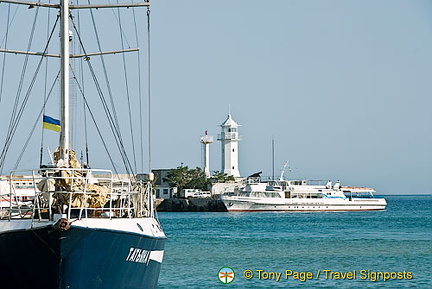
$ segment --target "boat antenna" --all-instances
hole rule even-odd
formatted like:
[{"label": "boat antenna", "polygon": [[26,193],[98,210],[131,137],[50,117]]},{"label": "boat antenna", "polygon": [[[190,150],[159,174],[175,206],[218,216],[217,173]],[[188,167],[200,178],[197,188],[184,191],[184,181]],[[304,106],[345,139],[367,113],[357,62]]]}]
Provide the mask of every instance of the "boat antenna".
[{"label": "boat antenna", "polygon": [[275,180],[275,151],[274,142],[274,138],[272,135],[272,180]]}]

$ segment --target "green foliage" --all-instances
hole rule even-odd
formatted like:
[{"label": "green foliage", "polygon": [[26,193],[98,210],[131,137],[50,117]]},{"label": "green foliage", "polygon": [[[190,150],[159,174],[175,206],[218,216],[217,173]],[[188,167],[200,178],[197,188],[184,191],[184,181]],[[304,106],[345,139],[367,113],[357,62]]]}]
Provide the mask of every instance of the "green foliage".
[{"label": "green foliage", "polygon": [[215,171],[213,175],[212,177],[211,175],[210,181],[213,183],[224,183],[232,181],[235,181],[235,179],[232,175],[228,175],[225,173],[219,171]]},{"label": "green foliage", "polygon": [[183,189],[197,189],[206,190],[209,184],[209,180],[206,178],[205,174],[202,169],[198,167],[194,169],[189,169],[188,166],[181,166],[174,169],[172,169],[163,180],[168,183],[172,187],[177,187],[179,192]]}]

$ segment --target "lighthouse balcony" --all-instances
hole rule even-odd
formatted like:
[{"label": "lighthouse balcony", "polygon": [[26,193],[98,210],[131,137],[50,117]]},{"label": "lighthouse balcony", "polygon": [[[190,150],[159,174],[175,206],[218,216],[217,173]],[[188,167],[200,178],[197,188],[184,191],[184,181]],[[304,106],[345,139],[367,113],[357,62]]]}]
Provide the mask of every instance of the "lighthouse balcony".
[{"label": "lighthouse balcony", "polygon": [[223,132],[220,134],[218,134],[218,140],[241,140],[241,136],[239,136],[237,132]]},{"label": "lighthouse balcony", "polygon": [[200,141],[200,142],[205,144],[210,143],[214,142],[213,141],[213,136],[207,135],[203,135],[205,136],[201,136]]}]

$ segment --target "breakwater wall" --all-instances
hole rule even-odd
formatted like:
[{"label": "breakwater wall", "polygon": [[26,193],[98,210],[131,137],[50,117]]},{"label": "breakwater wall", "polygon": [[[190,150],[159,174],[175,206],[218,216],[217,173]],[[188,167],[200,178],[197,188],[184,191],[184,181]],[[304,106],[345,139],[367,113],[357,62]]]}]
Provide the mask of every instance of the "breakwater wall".
[{"label": "breakwater wall", "polygon": [[169,199],[159,200],[156,203],[156,207],[158,212],[202,212],[206,211],[211,212],[226,212],[227,210],[225,206],[221,200],[205,198],[195,198],[187,199],[175,198]]}]

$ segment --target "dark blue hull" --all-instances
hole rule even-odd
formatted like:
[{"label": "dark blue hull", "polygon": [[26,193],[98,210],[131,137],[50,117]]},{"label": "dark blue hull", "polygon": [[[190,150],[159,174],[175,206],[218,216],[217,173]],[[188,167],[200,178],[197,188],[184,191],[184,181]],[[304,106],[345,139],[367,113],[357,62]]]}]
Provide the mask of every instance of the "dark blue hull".
[{"label": "dark blue hull", "polygon": [[165,242],[165,238],[144,236],[139,234],[119,231],[71,226],[68,231],[61,231],[50,226],[41,228],[6,232],[0,234],[0,288],[20,288],[93,289],[100,288],[109,289],[155,288],[158,280],[161,263],[151,258],[151,252],[163,252]]}]

